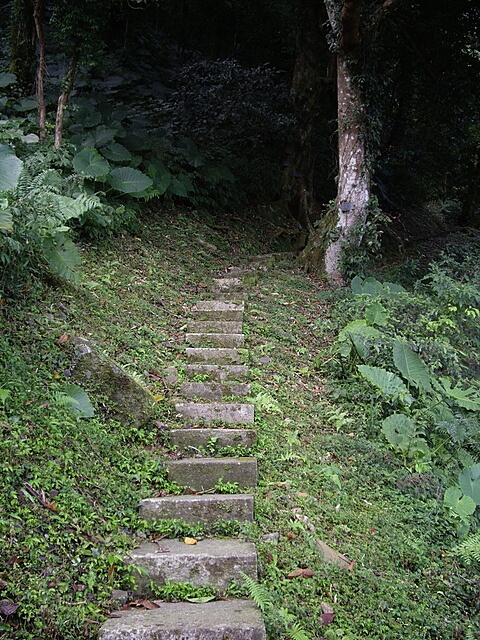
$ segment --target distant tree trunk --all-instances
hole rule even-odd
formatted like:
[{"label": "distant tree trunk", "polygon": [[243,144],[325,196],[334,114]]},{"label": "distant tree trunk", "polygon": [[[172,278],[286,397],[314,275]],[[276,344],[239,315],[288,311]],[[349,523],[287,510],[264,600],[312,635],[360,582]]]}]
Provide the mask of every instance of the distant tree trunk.
[{"label": "distant tree trunk", "polygon": [[33,92],[35,73],[35,27],[32,12],[32,5],[31,0],[13,0],[10,8],[9,31],[9,57],[10,61],[9,70],[15,74],[19,83],[29,92]]},{"label": "distant tree trunk", "polygon": [[59,148],[62,142],[63,132],[64,110],[68,102],[73,85],[78,64],[80,51],[78,46],[75,48],[71,58],[69,68],[64,83],[64,87],[58,99],[55,126],[55,131],[54,144],[55,148]]},{"label": "distant tree trunk", "polygon": [[39,138],[44,140],[46,132],[46,107],[44,89],[44,82],[46,70],[46,53],[44,29],[44,20],[45,0],[35,0],[33,11],[38,47],[38,58],[36,80],[36,91],[38,110]]},{"label": "distant tree trunk", "polygon": [[329,21],[333,32],[339,34],[337,50],[338,150],[338,183],[335,204],[318,229],[311,236],[306,248],[300,258],[308,269],[321,269],[335,281],[340,284],[344,281],[341,266],[341,257],[342,247],[347,239],[351,238],[352,227],[365,220],[371,192],[370,181],[370,172],[366,159],[366,150],[363,132],[364,110],[362,93],[355,76],[360,66],[360,28],[363,0],[343,0],[338,13],[332,3],[326,2]]},{"label": "distant tree trunk", "polygon": [[324,5],[316,0],[298,0],[299,10],[299,23],[297,35],[297,51],[291,84],[291,102],[297,118],[297,123],[289,146],[287,150],[282,177],[282,205],[300,224],[304,229],[312,230],[312,221],[316,218],[317,208],[314,192],[313,174],[315,157],[312,138],[317,117],[317,113],[322,82],[329,79],[321,78],[321,64],[323,58],[320,45],[324,38],[322,25],[326,17]]},{"label": "distant tree trunk", "polygon": [[466,195],[462,204],[460,223],[464,225],[468,225],[476,227],[480,227],[480,214],[479,214],[476,206],[480,182],[480,143],[476,149],[474,161],[470,171],[469,182],[467,189]]}]

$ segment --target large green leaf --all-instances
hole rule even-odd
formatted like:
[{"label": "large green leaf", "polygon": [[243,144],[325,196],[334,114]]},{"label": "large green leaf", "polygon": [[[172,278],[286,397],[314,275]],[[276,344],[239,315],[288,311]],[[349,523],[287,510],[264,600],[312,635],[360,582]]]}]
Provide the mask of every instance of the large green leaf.
[{"label": "large green leaf", "polygon": [[470,497],[474,501],[476,505],[480,505],[480,463],[464,468],[459,476],[459,483],[462,490],[465,495]]},{"label": "large green leaf", "polygon": [[8,231],[9,232],[13,231],[13,217],[8,209],[0,209],[0,230]]},{"label": "large green leaf", "polygon": [[3,88],[12,84],[16,82],[17,79],[15,74],[14,73],[6,72],[1,72],[0,75],[0,88]]},{"label": "large green leaf", "polygon": [[393,356],[394,362],[397,368],[408,381],[416,387],[425,391],[431,392],[432,388],[430,380],[430,374],[426,365],[414,351],[402,340],[396,340],[393,349]]},{"label": "large green leaf", "polygon": [[365,311],[365,319],[369,325],[386,326],[388,319],[388,313],[384,306],[378,302],[374,302],[368,306]]},{"label": "large green leaf", "polygon": [[379,367],[374,367],[367,365],[357,365],[357,368],[363,377],[385,394],[394,398],[401,398],[408,403],[411,404],[411,399],[408,393],[408,389],[400,378],[391,372]]},{"label": "large green leaf", "polygon": [[101,153],[109,160],[116,162],[125,162],[131,160],[132,155],[128,149],[122,145],[113,141],[112,143],[105,147],[101,149]]},{"label": "large green leaf", "polygon": [[346,357],[350,356],[352,345],[361,359],[365,359],[363,339],[371,338],[375,339],[381,336],[379,330],[368,325],[365,320],[358,319],[351,322],[343,328],[338,337],[338,343],[341,345],[339,350],[342,355]]},{"label": "large green leaf", "polygon": [[119,167],[114,169],[113,169],[108,177],[108,181],[113,188],[123,193],[128,193],[132,194],[136,193],[140,193],[152,185],[153,181],[147,175],[136,169],[129,167]]},{"label": "large green leaf", "polygon": [[95,410],[88,396],[84,390],[77,385],[67,385],[64,390],[65,395],[72,400],[71,405],[70,405],[73,412],[84,418],[92,418],[95,414]]},{"label": "large green leaf", "polygon": [[0,191],[7,191],[16,187],[22,169],[23,163],[20,159],[16,157],[15,153],[11,147],[4,144],[0,144]]},{"label": "large green leaf", "polygon": [[62,233],[57,233],[54,238],[45,238],[43,242],[43,250],[45,258],[54,272],[61,277],[76,283],[80,282],[80,275],[78,270],[81,263],[81,257],[75,244],[66,236]]},{"label": "large green leaf", "polygon": [[461,489],[455,486],[447,488],[444,495],[444,503],[445,507],[449,508],[462,519],[464,519],[473,514],[476,508],[476,504],[471,497],[462,494]]},{"label": "large green leaf", "polygon": [[408,417],[403,414],[392,414],[382,421],[382,427],[381,431],[387,440],[394,449],[405,451],[409,448],[411,442],[416,436],[416,430],[415,423]]},{"label": "large green leaf", "polygon": [[457,385],[453,388],[451,381],[447,378],[440,378],[441,386],[440,388],[447,396],[455,401],[457,405],[471,411],[480,411],[480,399],[477,392],[474,388],[463,389]]},{"label": "large green leaf", "polygon": [[73,166],[76,171],[82,175],[89,178],[101,178],[106,176],[109,171],[109,164],[94,147],[86,147],[73,158]]}]

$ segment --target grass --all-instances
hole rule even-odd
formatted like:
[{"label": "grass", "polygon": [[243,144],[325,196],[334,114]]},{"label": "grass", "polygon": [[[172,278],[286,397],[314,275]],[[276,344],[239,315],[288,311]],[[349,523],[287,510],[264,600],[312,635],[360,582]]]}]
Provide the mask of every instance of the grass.
[{"label": "grass", "polygon": [[[174,521],[147,524],[137,517],[139,499],[176,490],[166,480],[161,461],[169,454],[164,438],[164,426],[180,426],[169,401],[174,394],[165,383],[164,369],[173,364],[182,369],[185,318],[191,305],[204,293],[213,275],[230,265],[246,263],[249,254],[266,252],[271,248],[251,239],[266,236],[247,223],[224,224],[220,231],[193,214],[168,212],[139,225],[136,235],[83,246],[85,284],[80,288],[53,282],[14,304],[4,301],[0,357],[0,399],[3,403],[0,474],[0,598],[18,606],[15,612],[0,617],[0,638],[21,640],[95,638],[99,626],[113,604],[111,590],[132,588],[135,569],[123,565],[122,554],[147,536],[246,535],[258,544],[262,592],[272,605],[265,608],[269,640],[293,637],[302,629],[313,638],[351,638],[357,640],[479,638],[480,585],[475,566],[467,567],[451,550],[458,540],[441,502],[446,479],[436,472],[411,473],[373,433],[362,386],[343,381],[330,347],[345,319],[344,302],[319,279],[307,276],[286,256],[250,283],[245,333],[259,440],[254,452],[259,461],[260,481],[256,496],[256,519],[252,525],[227,524],[213,528]],[[55,399],[68,381],[73,335],[91,337],[101,349],[147,385],[157,398],[155,422],[137,430],[110,420],[104,399],[92,394],[98,417],[83,421]],[[324,562],[317,543],[321,540],[352,561],[348,571]],[[211,592],[172,586],[156,592],[159,598],[209,597]],[[321,624],[325,603],[335,612],[328,627]],[[195,240],[199,236],[218,248],[213,254]],[[287,577],[298,568],[311,569],[311,576]],[[231,595],[246,594],[244,585],[232,585]]]}]

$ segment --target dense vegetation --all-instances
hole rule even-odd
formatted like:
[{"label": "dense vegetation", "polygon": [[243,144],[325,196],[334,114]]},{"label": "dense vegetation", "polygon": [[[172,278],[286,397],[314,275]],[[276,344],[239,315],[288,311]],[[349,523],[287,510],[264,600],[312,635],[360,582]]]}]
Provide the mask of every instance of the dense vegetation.
[{"label": "dense vegetation", "polygon": [[[81,8],[55,0],[1,1],[0,108],[0,538],[0,639],[95,638],[99,624],[113,607],[112,589],[131,589],[136,570],[123,564],[123,553],[146,536],[243,533],[258,542],[262,571],[259,584],[232,585],[230,593],[254,596],[265,613],[270,638],[479,638],[480,486],[480,300],[478,71],[480,62],[475,2],[357,2],[139,1],[83,2]],[[139,498],[179,490],[166,480],[161,461],[171,454],[164,440],[164,426],[176,424],[163,370],[182,359],[184,314],[215,273],[233,263],[247,263],[252,253],[282,252],[254,286],[246,326],[259,440],[256,452],[263,473],[256,497],[257,522],[247,527],[227,523],[214,531],[176,521],[147,524],[136,515]],[[139,428],[110,419],[107,400],[92,388],[83,393],[71,384],[72,337],[87,335],[154,394],[156,420]],[[342,133],[357,124],[371,190],[365,210],[346,236],[334,216],[349,214],[351,202],[340,191]],[[322,269],[322,251],[341,240],[341,287],[300,270],[292,249],[303,249],[302,265]],[[343,130],[334,69],[343,58],[358,102]],[[215,597],[213,591],[169,584],[152,595],[162,600]],[[352,560],[347,571],[320,561],[320,539]]]}]

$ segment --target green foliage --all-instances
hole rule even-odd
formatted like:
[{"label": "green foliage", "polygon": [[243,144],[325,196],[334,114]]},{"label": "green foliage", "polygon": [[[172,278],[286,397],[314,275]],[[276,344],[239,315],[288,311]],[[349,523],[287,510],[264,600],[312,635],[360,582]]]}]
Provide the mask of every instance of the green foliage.
[{"label": "green foliage", "polygon": [[[458,526],[459,533],[464,533],[478,504],[479,466],[471,463],[480,456],[480,441],[478,429],[478,415],[480,408],[478,383],[469,384],[463,373],[467,367],[463,365],[461,383],[452,380],[461,357],[465,357],[464,340],[478,353],[479,342],[466,311],[476,305],[480,283],[462,282],[464,273],[456,262],[444,260],[442,264],[449,267],[450,273],[433,265],[429,273],[417,285],[422,294],[410,293],[393,283],[382,283],[371,277],[364,280],[357,276],[352,280],[351,289],[354,295],[350,302],[353,313],[362,315],[351,320],[339,331],[335,352],[341,361],[343,372],[349,377],[356,371],[377,390],[371,400],[380,399],[383,404],[375,410],[381,421],[381,433],[391,449],[399,455],[408,469],[423,471],[437,465],[455,469],[462,468],[457,483],[445,491],[444,505]],[[451,357],[440,365],[427,366],[428,354],[436,340]],[[433,325],[431,320],[446,304],[451,314],[447,323]],[[459,329],[460,322],[468,330],[462,334]],[[452,335],[458,337],[455,348],[452,343]],[[375,419],[372,403],[370,410],[371,420]],[[441,335],[448,327],[449,339]],[[427,337],[431,331],[436,333],[430,341]],[[429,296],[425,295],[427,282],[429,286]],[[446,437],[437,439],[440,432]],[[378,431],[371,425],[371,433]],[[471,253],[469,262],[475,259]],[[359,359],[363,363],[354,366]]]},{"label": "green foliage", "polygon": [[465,540],[458,545],[452,550],[454,554],[459,556],[462,560],[468,564],[473,562],[480,563],[480,532],[470,536]]}]

